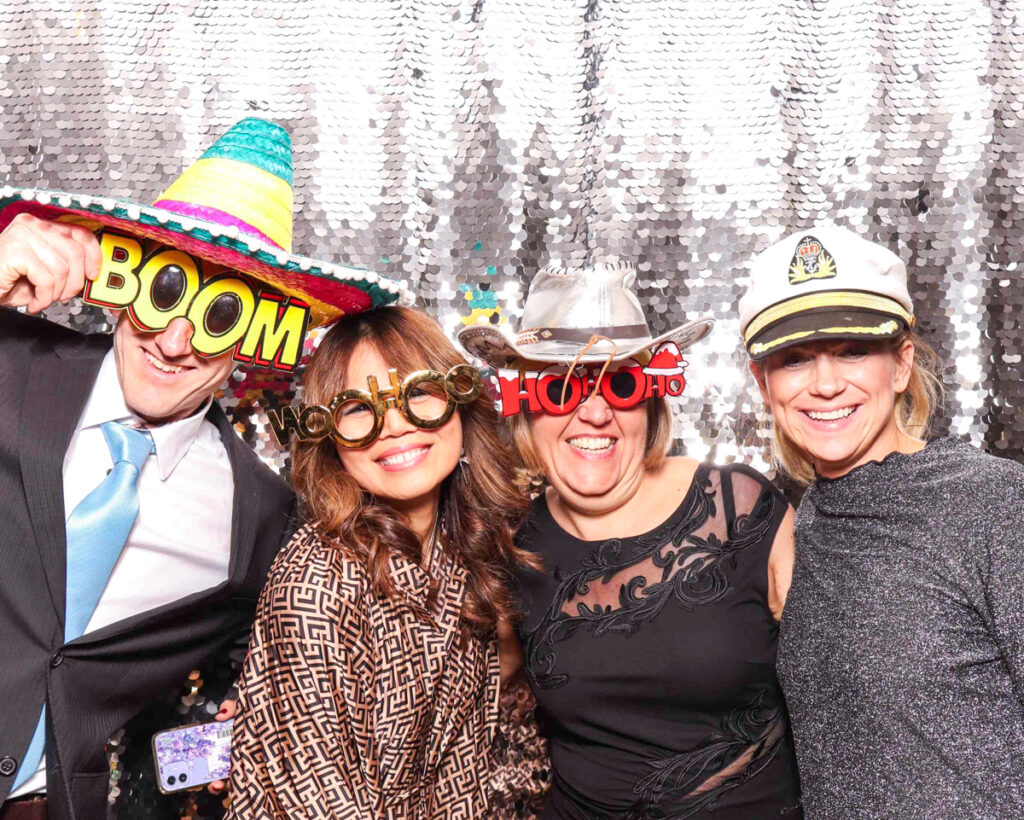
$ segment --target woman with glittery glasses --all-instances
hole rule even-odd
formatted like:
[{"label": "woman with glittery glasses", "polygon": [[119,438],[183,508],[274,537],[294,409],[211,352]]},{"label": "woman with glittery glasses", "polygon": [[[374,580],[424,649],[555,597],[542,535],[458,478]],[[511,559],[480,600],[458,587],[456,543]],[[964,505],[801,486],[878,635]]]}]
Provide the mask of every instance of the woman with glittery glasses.
[{"label": "woman with glittery glasses", "polygon": [[774,419],[774,452],[777,462],[797,480],[808,485],[796,517],[796,566],[781,628],[779,674],[791,714],[806,809],[813,817],[1019,817],[1024,806],[1024,466],[985,454],[956,438],[925,441],[938,388],[930,351],[916,335],[905,266],[893,253],[844,229],[824,224],[790,235],[753,260],[750,288],[741,302],[741,323],[754,374]]},{"label": "woman with glittery glasses", "polygon": [[505,578],[510,568],[529,560],[511,541],[526,501],[516,489],[493,402],[480,395],[480,374],[460,357],[435,321],[415,309],[391,308],[344,318],[327,333],[312,356],[304,380],[304,406],[271,416],[277,435],[292,438],[292,479],[310,523],[300,529],[275,562],[260,602],[242,678],[232,757],[232,817],[381,818],[486,817],[499,679],[496,627],[513,613]]},{"label": "woman with glittery glasses", "polygon": [[496,368],[503,410],[528,469],[544,483],[516,542],[542,559],[543,569],[523,567],[516,574],[517,599],[525,617],[517,626],[524,664],[550,744],[553,784],[541,816],[544,820],[594,818],[800,818],[799,787],[785,709],[774,671],[776,622],[784,601],[792,559],[791,513],[783,497],[758,473],[740,465],[720,467],[665,455],[672,434],[668,397],[682,394],[686,381],[681,351],[707,333],[712,322],[700,319],[653,338],[631,287],[636,273],[625,265],[599,265],[583,270],[542,269],[534,279],[524,308],[523,331],[513,337],[489,326],[471,326],[459,335],[463,346]]}]

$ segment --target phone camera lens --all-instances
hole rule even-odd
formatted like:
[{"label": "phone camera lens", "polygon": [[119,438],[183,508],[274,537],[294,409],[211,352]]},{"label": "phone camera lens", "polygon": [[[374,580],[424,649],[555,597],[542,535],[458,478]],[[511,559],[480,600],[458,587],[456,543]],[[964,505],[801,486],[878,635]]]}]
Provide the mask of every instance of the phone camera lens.
[{"label": "phone camera lens", "polygon": [[168,776],[167,781],[168,785],[174,785],[175,781],[175,777],[173,775],[169,777]]},{"label": "phone camera lens", "polygon": [[178,777],[179,782],[183,783],[186,781],[187,777],[188,776],[184,773],[180,773]]}]

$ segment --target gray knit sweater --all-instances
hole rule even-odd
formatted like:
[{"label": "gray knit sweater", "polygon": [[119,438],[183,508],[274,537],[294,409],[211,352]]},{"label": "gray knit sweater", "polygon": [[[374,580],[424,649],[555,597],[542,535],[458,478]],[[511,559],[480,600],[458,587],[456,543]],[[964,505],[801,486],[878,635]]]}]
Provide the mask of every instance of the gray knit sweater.
[{"label": "gray knit sweater", "polygon": [[894,454],[834,480],[819,479],[804,496],[796,518],[796,569],[782,619],[778,667],[792,723],[807,818],[1024,818],[1024,465],[987,455],[956,439],[940,439],[913,455]]}]

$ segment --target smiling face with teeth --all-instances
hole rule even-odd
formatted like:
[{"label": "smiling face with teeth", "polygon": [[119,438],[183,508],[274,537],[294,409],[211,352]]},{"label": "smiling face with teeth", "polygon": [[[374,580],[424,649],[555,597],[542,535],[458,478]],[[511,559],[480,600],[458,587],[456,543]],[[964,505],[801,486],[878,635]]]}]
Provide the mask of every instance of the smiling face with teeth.
[{"label": "smiling face with teeth", "polygon": [[[234,365],[231,351],[208,358],[197,354],[191,346],[193,326],[186,318],[174,318],[163,331],[142,331],[132,322],[127,312],[121,312],[114,334],[113,347],[118,375],[126,405],[139,417],[152,424],[168,423],[187,417],[196,411],[228,377]],[[143,254],[149,257],[165,246],[151,239],[142,243]],[[207,269],[210,275],[220,273],[225,268],[209,263]]]},{"label": "smiling face with teeth", "polygon": [[543,472],[558,496],[558,503],[591,516],[615,511],[636,497],[648,472],[645,466],[649,417],[648,401],[628,409],[614,409],[599,393],[591,396],[572,413],[560,416],[531,412],[528,421],[532,448]]},{"label": "smiling face with teeth", "polygon": [[898,395],[907,389],[914,358],[914,345],[908,339],[895,348],[883,342],[843,340],[815,342],[786,348],[750,365],[765,401],[770,408],[780,433],[812,463],[818,475],[829,478],[838,477],[869,461],[879,461],[894,451],[913,452],[921,444],[899,430],[895,410]]},{"label": "smiling face with teeth", "polygon": [[[337,453],[342,465],[364,491],[402,511],[415,523],[421,520],[431,521],[437,506],[442,482],[457,467],[463,442],[463,433],[460,412],[455,412],[445,424],[435,429],[422,429],[414,425],[395,407],[389,405],[379,437],[366,448],[355,449],[338,446]],[[366,387],[369,375],[375,376],[380,385],[389,383],[388,371],[392,366],[371,342],[360,342],[352,351],[345,372],[344,387]]]},{"label": "smiling face with teeth", "polygon": [[202,405],[227,378],[234,364],[230,352],[211,358],[199,357],[191,346],[192,326],[185,318],[176,318],[161,332],[140,331],[125,314],[121,314],[115,330],[113,346],[118,375],[126,404],[136,415],[152,424],[169,423],[191,415]]}]

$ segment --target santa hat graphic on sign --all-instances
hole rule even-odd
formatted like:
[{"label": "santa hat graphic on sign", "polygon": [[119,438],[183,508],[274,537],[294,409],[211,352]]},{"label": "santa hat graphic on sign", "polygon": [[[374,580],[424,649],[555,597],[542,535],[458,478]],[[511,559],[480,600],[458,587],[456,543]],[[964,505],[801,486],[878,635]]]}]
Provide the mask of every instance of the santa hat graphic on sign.
[{"label": "santa hat graphic on sign", "polygon": [[682,375],[685,366],[682,361],[680,349],[675,343],[669,341],[662,344],[657,347],[648,365],[642,369],[645,374],[653,376],[667,376]]}]

